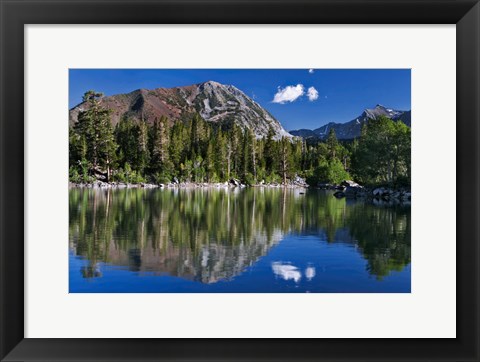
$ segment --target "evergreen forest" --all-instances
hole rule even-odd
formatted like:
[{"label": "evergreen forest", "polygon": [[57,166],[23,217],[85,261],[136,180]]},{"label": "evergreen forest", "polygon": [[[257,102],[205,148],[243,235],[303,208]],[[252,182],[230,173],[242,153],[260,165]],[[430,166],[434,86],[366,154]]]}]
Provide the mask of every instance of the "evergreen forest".
[{"label": "evergreen forest", "polygon": [[363,127],[360,137],[347,141],[338,141],[333,128],[324,141],[284,137],[277,140],[272,128],[264,138],[259,138],[250,129],[243,129],[233,122],[222,126],[203,120],[199,114],[194,114],[187,120],[178,120],[161,117],[151,122],[124,117],[113,127],[111,119],[111,111],[101,105],[102,94],[94,91],[87,91],[82,99],[90,104],[89,108],[79,113],[77,122],[69,127],[69,181],[75,183],[90,183],[100,180],[109,182],[166,184],[172,182],[217,183],[235,179],[247,185],[276,183],[287,185],[297,177],[305,178],[309,185],[315,186],[320,183],[337,184],[344,180],[353,180],[363,185],[387,185],[391,187],[409,187],[411,180],[411,129],[403,123],[395,121],[383,116],[368,121]]}]

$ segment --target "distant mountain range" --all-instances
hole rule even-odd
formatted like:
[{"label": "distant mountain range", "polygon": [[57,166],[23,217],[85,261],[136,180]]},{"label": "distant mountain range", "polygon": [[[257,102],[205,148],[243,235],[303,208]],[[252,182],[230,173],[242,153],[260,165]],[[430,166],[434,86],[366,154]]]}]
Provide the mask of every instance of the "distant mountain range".
[{"label": "distant mountain range", "polygon": [[[284,137],[292,137],[272,115],[244,93],[232,85],[224,85],[214,81],[208,81],[203,83],[180,87],[170,88],[158,88],[153,90],[139,89],[126,94],[121,94],[105,97],[101,101],[104,106],[112,110],[112,124],[117,124],[124,117],[129,117],[138,120],[144,120],[151,123],[163,116],[169,117],[170,121],[190,119],[193,114],[199,113],[204,120],[227,127],[234,123],[244,129],[251,129],[258,138],[266,136],[270,127],[274,130],[275,140]],[[88,103],[81,103],[71,109],[69,114],[70,124],[74,124],[77,120],[79,112],[88,108]]]},{"label": "distant mountain range", "polygon": [[346,140],[355,138],[360,136],[362,126],[370,119],[375,119],[382,115],[396,121],[401,121],[411,128],[411,111],[401,111],[385,107],[381,105],[377,105],[374,109],[365,109],[361,115],[351,121],[344,123],[339,123],[331,122],[318,128],[313,130],[307,129],[301,129],[288,131],[291,135],[301,137],[305,139],[325,139],[332,128],[335,130],[336,136],[339,139]]}]

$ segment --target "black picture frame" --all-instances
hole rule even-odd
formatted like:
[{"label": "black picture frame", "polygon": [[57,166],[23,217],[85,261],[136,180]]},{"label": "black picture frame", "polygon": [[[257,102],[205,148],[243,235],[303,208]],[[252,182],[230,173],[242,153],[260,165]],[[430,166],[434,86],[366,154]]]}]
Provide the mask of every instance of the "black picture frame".
[{"label": "black picture frame", "polygon": [[[124,0],[72,0],[0,0],[1,26],[1,117],[0,126],[1,148],[0,188],[1,264],[0,355],[1,361],[141,361],[166,360],[193,361],[292,361],[296,360],[341,361],[393,360],[398,361],[479,361],[479,208],[480,52],[480,6],[477,0],[392,0],[298,0],[262,1],[244,0],[217,1],[213,0],[142,1]],[[457,252],[457,339],[183,339],[24,339],[24,146],[24,25],[30,24],[173,24],[323,24],[456,24],[457,98],[456,138]]]}]

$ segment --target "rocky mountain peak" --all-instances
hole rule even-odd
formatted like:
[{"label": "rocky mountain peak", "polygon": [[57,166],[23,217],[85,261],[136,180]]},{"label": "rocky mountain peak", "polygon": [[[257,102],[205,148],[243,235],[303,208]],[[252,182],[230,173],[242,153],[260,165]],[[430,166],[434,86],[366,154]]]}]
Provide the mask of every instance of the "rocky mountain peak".
[{"label": "rocky mountain peak", "polygon": [[357,118],[345,123],[338,123],[330,122],[314,130],[307,130],[303,129],[290,131],[291,135],[307,138],[325,139],[328,135],[330,129],[334,129],[338,139],[352,139],[360,136],[362,125],[372,119],[376,119],[380,116],[385,116],[393,120],[402,122],[411,128],[411,111],[402,111],[386,107],[378,103],[374,108],[366,108]]},{"label": "rocky mountain peak", "polygon": [[[269,128],[273,128],[276,140],[282,137],[292,137],[271,114],[239,89],[232,85],[226,85],[210,80],[205,82],[188,86],[171,88],[139,89],[127,94],[121,94],[105,97],[102,101],[104,105],[112,110],[112,123],[116,124],[123,117],[128,117],[139,120],[143,119],[150,123],[162,116],[169,118],[172,122],[189,119],[194,113],[198,113],[205,120],[227,128],[234,124],[243,129],[251,129],[257,138],[261,138],[267,135]],[[75,123],[80,111],[89,106],[85,102],[70,110],[70,120],[71,124]]]},{"label": "rocky mountain peak", "polygon": [[199,84],[210,86],[213,87],[224,87],[226,86],[218,82],[211,80],[210,80],[202,83]]}]

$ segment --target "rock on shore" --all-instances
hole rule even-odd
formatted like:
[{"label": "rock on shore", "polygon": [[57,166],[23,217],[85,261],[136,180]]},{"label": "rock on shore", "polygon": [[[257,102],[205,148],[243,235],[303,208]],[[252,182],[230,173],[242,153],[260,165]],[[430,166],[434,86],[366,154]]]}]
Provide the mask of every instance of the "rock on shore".
[{"label": "rock on shore", "polygon": [[393,189],[382,187],[372,189],[368,189],[351,180],[345,180],[338,186],[321,184],[320,188],[336,190],[333,195],[337,198],[364,199],[370,200],[375,204],[379,205],[384,204],[409,204],[411,201],[411,192],[407,189]]},{"label": "rock on shore", "polygon": [[[239,180],[234,178],[224,182],[210,183],[180,182],[177,178],[173,178],[172,182],[163,184],[141,183],[135,184],[119,182],[112,182],[96,181],[92,183],[69,183],[69,187],[92,188],[96,189],[125,188],[200,188],[244,188],[248,186]],[[297,176],[291,180],[288,180],[286,184],[280,183],[265,183],[263,179],[257,184],[250,186],[255,187],[270,187],[305,188],[309,187],[304,178]]]}]

